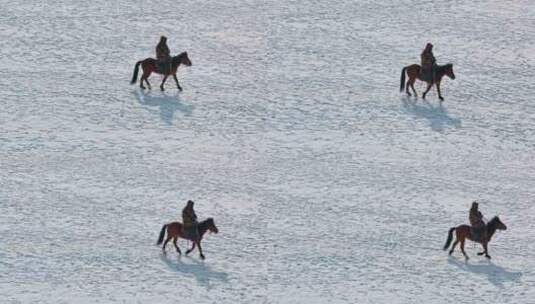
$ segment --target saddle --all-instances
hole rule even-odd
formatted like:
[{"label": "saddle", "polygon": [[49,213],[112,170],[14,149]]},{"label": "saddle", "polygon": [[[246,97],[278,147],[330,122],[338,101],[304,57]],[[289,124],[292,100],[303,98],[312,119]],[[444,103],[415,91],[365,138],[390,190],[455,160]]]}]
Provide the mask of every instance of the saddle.
[{"label": "saddle", "polygon": [[435,66],[431,66],[433,67],[429,67],[425,68],[423,66],[420,70],[420,78],[424,81],[433,83],[434,82],[435,74]]},{"label": "saddle", "polygon": [[162,74],[167,74],[171,72],[171,60],[170,58],[168,59],[161,59],[156,61],[156,65],[157,71],[158,72]]},{"label": "saddle", "polygon": [[183,227],[183,231],[184,237],[190,240],[196,240],[199,238],[198,225],[193,225],[191,226],[185,226]]},{"label": "saddle", "polygon": [[482,242],[486,236],[486,226],[476,227],[471,226],[470,228],[470,232],[473,240],[477,242]]}]

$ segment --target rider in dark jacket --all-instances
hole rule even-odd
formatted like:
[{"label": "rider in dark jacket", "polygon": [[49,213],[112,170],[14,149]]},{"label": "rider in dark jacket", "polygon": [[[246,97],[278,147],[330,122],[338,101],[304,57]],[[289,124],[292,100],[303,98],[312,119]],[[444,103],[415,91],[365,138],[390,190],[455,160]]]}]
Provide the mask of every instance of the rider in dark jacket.
[{"label": "rider in dark jacket", "polygon": [[434,72],[436,64],[436,60],[432,51],[433,47],[432,43],[427,43],[427,44],[424,50],[421,54],[421,65],[422,69],[421,74],[423,79],[426,81],[430,80],[430,81],[434,82]]},{"label": "rider in dark jacket", "polygon": [[168,46],[167,45],[167,39],[165,36],[161,36],[160,40],[157,46],[156,47],[156,57],[158,62],[159,68],[166,72],[171,69],[170,68],[170,62],[171,64],[170,50]]},{"label": "rider in dark jacket", "polygon": [[183,228],[185,236],[190,239],[195,240],[199,238],[197,217],[194,210],[194,202],[190,200],[188,200],[186,207],[182,210]]},{"label": "rider in dark jacket", "polygon": [[469,212],[469,220],[472,227],[472,232],[475,240],[476,239],[477,240],[481,238],[485,238],[486,236],[486,225],[483,219],[483,215],[482,214],[478,209],[478,203],[474,201]]}]

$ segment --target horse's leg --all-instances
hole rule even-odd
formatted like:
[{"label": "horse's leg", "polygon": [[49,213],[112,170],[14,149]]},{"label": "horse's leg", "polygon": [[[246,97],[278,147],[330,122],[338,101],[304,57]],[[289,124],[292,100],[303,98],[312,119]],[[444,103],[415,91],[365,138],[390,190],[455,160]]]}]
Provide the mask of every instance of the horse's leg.
[{"label": "horse's leg", "polygon": [[143,90],[144,89],[146,88],[143,86],[143,82],[144,80],[147,84],[150,91],[151,87],[151,86],[149,82],[148,83],[148,78],[151,74],[151,71],[149,70],[145,71],[144,71],[140,81],[140,86]]},{"label": "horse's leg", "polygon": [[486,253],[485,246],[483,243],[479,243],[482,245],[483,249],[483,251],[482,252],[478,252],[477,255],[480,256]]},{"label": "horse's leg", "polygon": [[171,239],[171,238],[172,237],[168,236],[164,243],[162,247],[163,252],[165,253],[165,249],[167,244]]},{"label": "horse's leg", "polygon": [[165,75],[160,86],[161,91],[164,91],[164,85],[169,75]]},{"label": "horse's leg", "polygon": [[436,84],[438,94],[440,101],[444,101],[444,99],[441,94],[440,85],[440,81],[437,81]]},{"label": "horse's leg", "polygon": [[409,91],[409,87],[411,83],[413,80],[410,76],[410,74],[406,83],[405,90],[406,88],[406,94],[410,97],[411,95]]},{"label": "horse's leg", "polygon": [[415,84],[416,79],[413,79],[410,85],[414,94],[415,97],[417,97],[417,93],[414,87],[414,82]]},{"label": "horse's leg", "polygon": [[186,251],[186,255],[187,255],[193,251],[196,245],[196,244],[194,241],[192,247],[188,250]]},{"label": "horse's leg", "polygon": [[179,255],[181,255],[181,251],[177,245],[177,237],[175,236],[173,240],[173,243]]},{"label": "horse's leg", "polygon": [[177,73],[173,74],[173,78],[174,78],[176,84],[179,91],[182,91],[181,85],[180,87],[176,74]]},{"label": "horse's leg", "polygon": [[414,87],[414,84],[417,78],[417,74],[416,74],[411,71],[407,73],[408,77],[408,79],[406,85],[406,92],[408,96],[411,96],[410,91],[408,90],[412,89],[413,92],[415,97],[417,97],[417,95],[416,91]]},{"label": "horse's leg", "polygon": [[454,251],[455,248],[459,242],[459,241],[457,238],[454,242],[452,247],[450,251],[449,250],[449,255],[452,255]]},{"label": "horse's leg", "polygon": [[461,243],[460,246],[462,252],[465,257],[466,260],[470,259],[469,258],[465,251],[464,247],[465,243],[465,239],[463,239],[459,242]]},{"label": "horse's leg", "polygon": [[200,255],[200,257],[203,261],[205,258],[205,257],[202,251],[202,247],[201,246],[200,241],[197,241],[197,245],[199,249]]},{"label": "horse's leg", "polygon": [[148,80],[149,75],[150,77],[150,72],[147,76],[146,78],[145,76],[145,81],[147,84],[150,91],[151,89],[151,85]]},{"label": "horse's leg", "polygon": [[143,82],[146,78],[146,76],[144,72],[140,80],[140,88],[144,90],[146,88],[143,86]]},{"label": "horse's leg", "polygon": [[477,255],[479,256],[484,255],[488,258],[490,259],[490,256],[488,254],[488,243],[481,243],[482,247],[483,247],[483,251],[482,252],[478,252]]},{"label": "horse's leg", "polygon": [[486,258],[491,259],[491,257],[488,253],[488,242],[484,242],[483,244],[485,256]]},{"label": "horse's leg", "polygon": [[433,84],[431,83],[427,83],[427,85],[428,85],[426,90],[425,91],[422,96],[423,99],[425,99],[426,95],[430,90],[431,89]]}]

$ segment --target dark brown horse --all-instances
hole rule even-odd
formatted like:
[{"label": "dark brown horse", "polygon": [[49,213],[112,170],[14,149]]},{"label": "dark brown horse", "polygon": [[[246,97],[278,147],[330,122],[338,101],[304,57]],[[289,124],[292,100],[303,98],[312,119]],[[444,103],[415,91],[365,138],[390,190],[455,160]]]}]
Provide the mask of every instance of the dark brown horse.
[{"label": "dark brown horse", "polygon": [[163,74],[164,77],[160,86],[161,90],[164,91],[164,85],[168,77],[168,76],[172,75],[179,90],[182,91],[182,89],[178,81],[176,74],[178,68],[181,63],[187,66],[191,66],[192,64],[188,56],[187,52],[183,52],[178,55],[171,58],[171,68],[169,72],[164,74],[158,69],[157,64],[157,60],[152,58],[147,58],[136,63],[132,80],[131,79],[131,84],[136,84],[140,64],[143,70],[143,73],[140,80],[140,88],[145,89],[143,85],[143,81],[145,81],[151,90],[151,86],[147,79],[153,72],[159,74]]},{"label": "dark brown horse", "polygon": [[215,233],[218,233],[218,229],[215,224],[213,218],[209,218],[203,221],[198,224],[199,240],[193,240],[185,237],[183,233],[183,227],[182,223],[178,222],[174,222],[163,225],[158,239],[157,244],[158,245],[162,244],[165,234],[167,229],[167,238],[164,243],[161,249],[165,252],[165,248],[168,242],[173,238],[173,243],[179,255],[182,253],[177,245],[177,239],[182,238],[187,239],[193,242],[192,248],[186,251],[186,255],[190,253],[197,246],[199,249],[201,259],[206,259],[202,251],[201,241],[205,233],[208,231]]},{"label": "dark brown horse", "polygon": [[[408,96],[412,96],[409,91],[409,85],[412,89],[415,96],[417,98],[417,93],[414,86],[416,79],[427,82],[427,88],[423,94],[421,98],[425,99],[426,95],[435,83],[440,101],[443,101],[444,99],[441,94],[440,88],[440,84],[442,79],[445,75],[452,79],[455,79],[455,75],[453,71],[453,64],[448,64],[440,66],[436,66],[435,69],[434,81],[427,81],[421,78],[421,66],[417,64],[413,64],[405,67],[402,70],[401,78],[400,93],[406,87],[406,92]],[[406,73],[408,76],[408,80],[405,86],[405,81]]]},{"label": "dark brown horse", "polygon": [[466,259],[469,259],[464,249],[465,241],[467,239],[471,240],[478,243],[482,244],[484,251],[477,254],[482,255],[484,254],[489,260],[491,258],[488,252],[488,244],[494,234],[497,230],[506,230],[507,228],[505,224],[496,216],[487,223],[486,228],[486,238],[482,240],[474,240],[471,231],[471,227],[468,225],[462,225],[454,227],[449,230],[448,237],[445,245],[443,249],[446,250],[448,249],[452,241],[453,237],[453,231],[457,232],[456,233],[456,239],[450,251],[449,250],[449,255],[452,254],[457,244],[460,242],[460,247],[462,252]]}]

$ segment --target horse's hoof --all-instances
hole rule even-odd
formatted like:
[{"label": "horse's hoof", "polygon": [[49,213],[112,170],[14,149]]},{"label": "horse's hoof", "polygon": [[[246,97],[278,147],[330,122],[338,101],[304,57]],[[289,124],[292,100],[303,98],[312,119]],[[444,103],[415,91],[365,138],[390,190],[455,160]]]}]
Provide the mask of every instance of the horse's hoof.
[{"label": "horse's hoof", "polygon": [[163,87],[160,87],[161,91],[165,91]]},{"label": "horse's hoof", "polygon": [[450,251],[449,254],[451,256],[453,252],[454,251]]},{"label": "horse's hoof", "polygon": [[477,253],[478,256],[480,256],[484,254],[484,252],[481,252]]},{"label": "horse's hoof", "polygon": [[200,258],[203,260],[205,260],[205,256],[204,255],[200,255]]},{"label": "horse's hoof", "polygon": [[439,97],[440,102],[441,101],[444,101],[444,98],[443,97]]},{"label": "horse's hoof", "polygon": [[488,255],[484,256],[488,259],[491,259],[491,256]]}]

